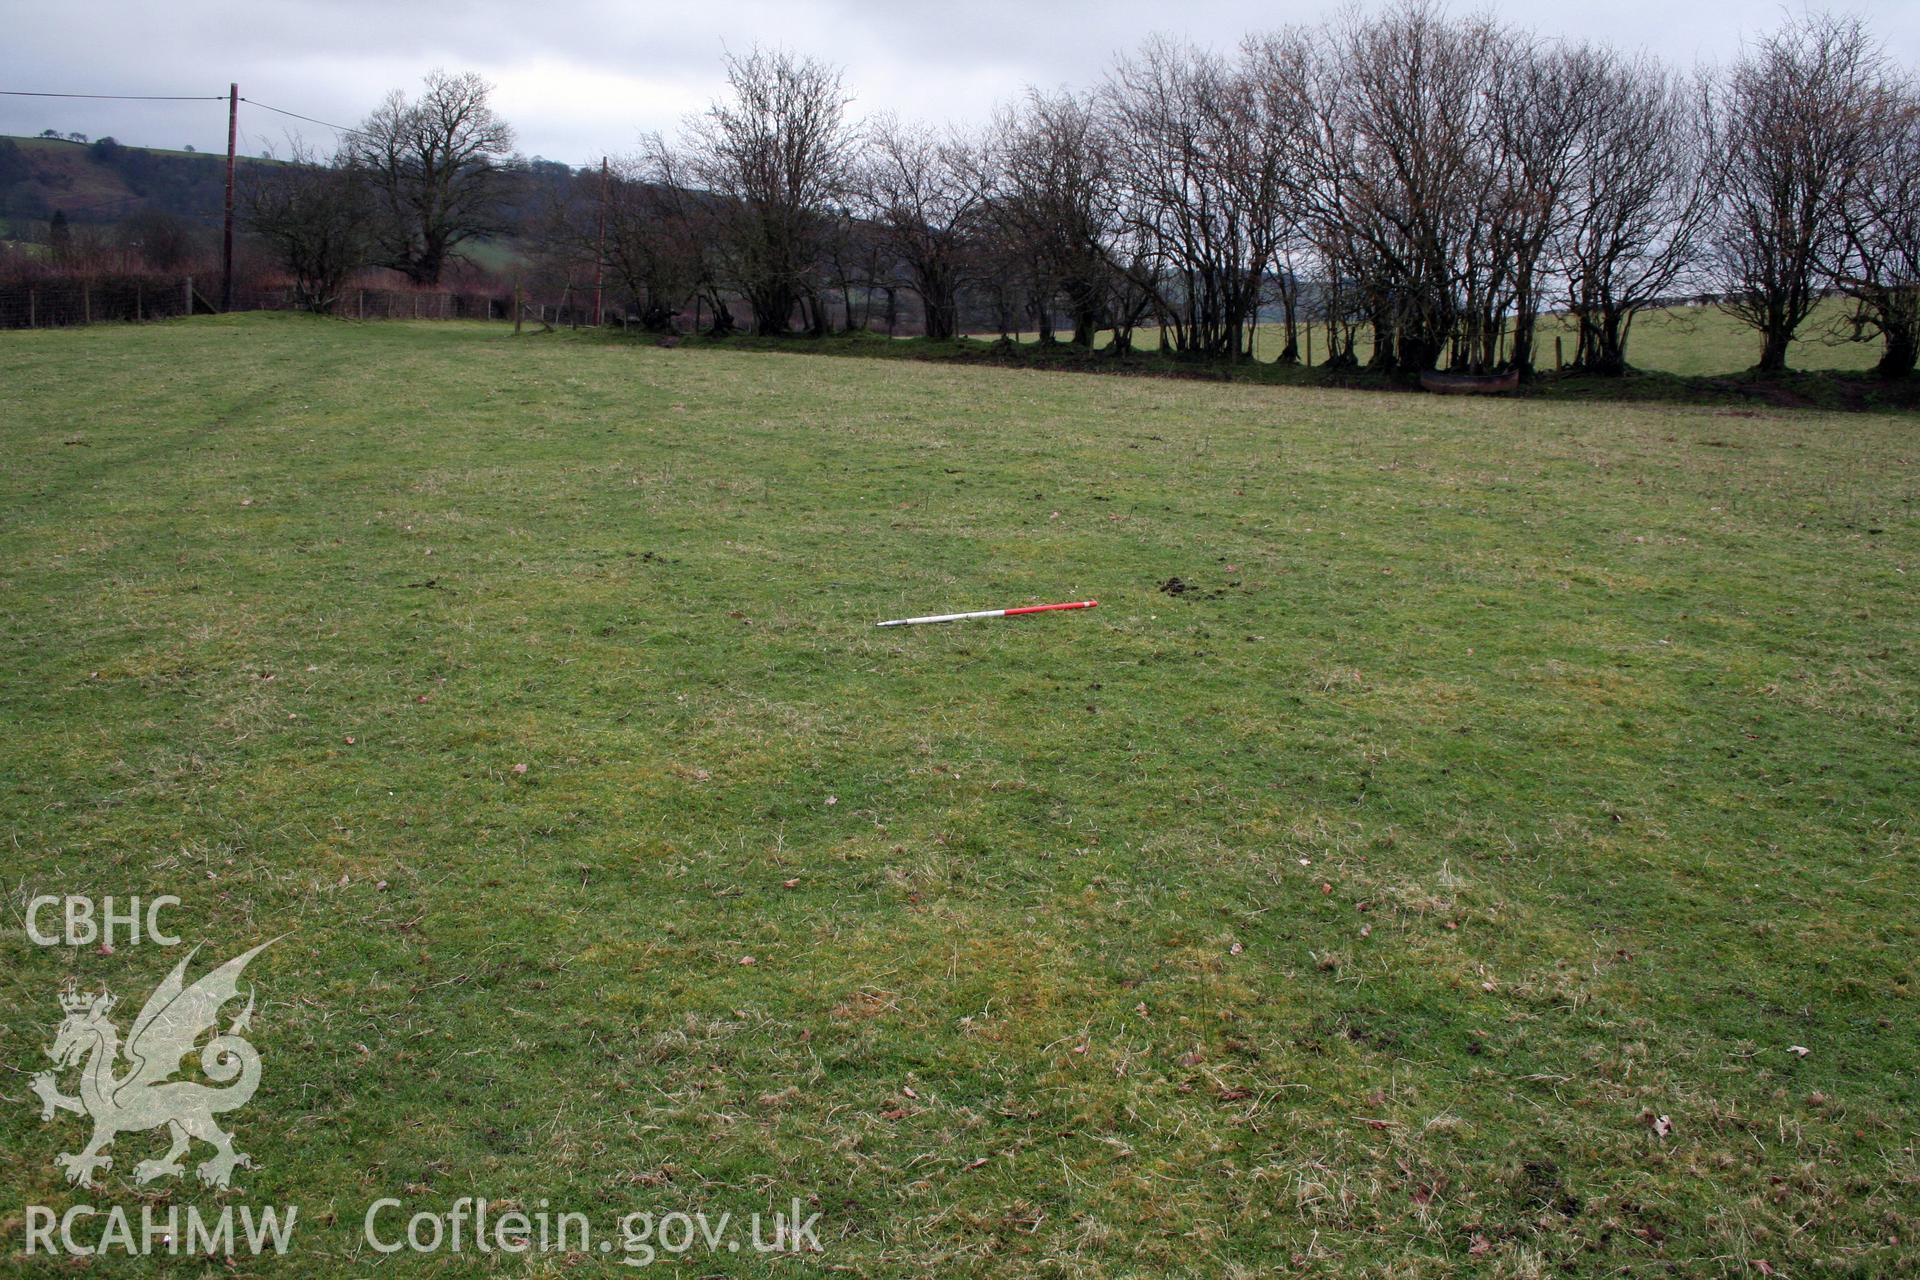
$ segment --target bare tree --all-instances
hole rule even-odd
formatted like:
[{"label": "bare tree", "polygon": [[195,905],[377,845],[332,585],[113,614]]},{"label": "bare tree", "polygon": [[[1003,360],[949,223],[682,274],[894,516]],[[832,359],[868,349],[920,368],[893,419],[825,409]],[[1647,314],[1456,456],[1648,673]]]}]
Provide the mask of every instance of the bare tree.
[{"label": "bare tree", "polygon": [[1587,84],[1593,108],[1580,122],[1573,140],[1573,169],[1565,191],[1567,218],[1555,235],[1550,257],[1566,286],[1569,311],[1578,323],[1575,364],[1588,372],[1617,376],[1627,370],[1626,350],[1633,320],[1643,309],[1670,295],[1695,267],[1714,206],[1714,169],[1706,154],[1702,99],[1675,75],[1645,57],[1627,61],[1605,52]]},{"label": "bare tree", "polygon": [[[1243,46],[1266,99],[1269,126],[1282,135],[1291,157],[1282,172],[1288,243],[1317,268],[1319,279],[1304,302],[1309,316],[1327,326],[1326,362],[1340,368],[1356,365],[1357,331],[1371,320],[1375,324],[1375,363],[1392,363],[1391,325],[1379,296],[1386,276],[1356,230],[1357,220],[1347,198],[1346,177],[1353,167],[1337,113],[1341,100],[1341,49],[1325,33],[1291,29],[1248,38]],[[1288,320],[1288,349],[1297,340],[1292,320]]]},{"label": "bare tree", "polygon": [[[668,170],[686,202],[702,201],[717,265],[752,306],[755,333],[785,335],[801,302],[818,303],[825,236],[846,192],[859,134],[845,114],[850,101],[837,68],[787,52],[755,49],[750,54],[726,58],[730,96],[688,122],[679,157]],[[820,309],[812,306],[813,324],[820,325]]]},{"label": "bare tree", "polygon": [[680,311],[693,298],[701,280],[701,256],[685,220],[679,217],[674,193],[659,181],[645,154],[611,161],[603,198],[599,174],[582,174],[559,194],[559,205],[550,217],[551,237],[576,259],[589,263],[604,252],[603,265],[615,289],[636,312],[645,328],[663,332],[671,330]]},{"label": "bare tree", "polygon": [[249,165],[240,197],[240,218],[248,230],[270,248],[278,262],[292,277],[300,306],[317,313],[332,312],[351,273],[369,264],[373,248],[370,231],[373,203],[368,184],[343,156],[325,162],[296,147],[288,163]]},{"label": "bare tree", "polygon": [[704,305],[711,317],[709,334],[723,337],[736,331],[736,321],[729,303],[729,282],[725,272],[722,233],[728,221],[725,201],[695,186],[686,155],[668,144],[658,133],[643,135],[640,153],[630,161],[629,173],[635,181],[647,183],[654,195],[662,228],[685,258],[691,276],[697,323]]},{"label": "bare tree", "polygon": [[1845,246],[1831,273],[1837,287],[1856,302],[1855,335],[1863,341],[1877,335],[1885,344],[1877,372],[1888,379],[1912,375],[1920,352],[1920,85],[1907,81],[1885,83],[1873,94],[1868,120],[1869,147],[1862,168],[1840,203]]},{"label": "bare tree", "polygon": [[983,204],[982,194],[973,180],[972,146],[956,136],[943,137],[925,126],[907,125],[888,115],[876,122],[859,175],[864,211],[876,228],[880,245],[904,267],[910,286],[921,298],[925,314],[925,335],[936,340],[954,337],[958,321],[958,296],[972,269]]},{"label": "bare tree", "polygon": [[1473,328],[1496,310],[1501,260],[1489,207],[1500,194],[1499,129],[1492,83],[1508,44],[1506,32],[1482,20],[1451,21],[1429,0],[1406,0],[1377,19],[1348,18],[1331,34],[1332,47],[1318,78],[1320,214],[1337,222],[1366,278],[1377,360],[1409,372],[1432,368],[1451,345],[1457,357],[1484,358]]},{"label": "bare tree", "polygon": [[1792,22],[1745,50],[1719,87],[1711,149],[1723,164],[1714,251],[1726,311],[1757,330],[1762,340],[1759,371],[1784,371],[1789,344],[1819,301],[1822,263],[1837,261],[1844,251],[1845,227],[1841,213],[1851,183],[1869,166],[1871,97],[1884,65],[1878,47],[1859,20],[1814,16]]},{"label": "bare tree", "polygon": [[1237,63],[1181,43],[1155,38],[1116,65],[1098,99],[1108,121],[1121,225],[1143,249],[1133,269],[1140,286],[1149,292],[1176,353],[1203,358],[1237,358],[1247,353],[1282,231],[1283,158],[1288,140],[1278,122],[1267,118],[1272,99],[1250,65],[1258,56],[1252,49]]},{"label": "bare tree", "polygon": [[134,249],[147,266],[155,270],[170,271],[182,268],[200,253],[202,246],[193,226],[184,220],[157,208],[150,207],[139,212],[121,224],[119,230],[122,246]]},{"label": "bare tree", "polygon": [[1002,256],[1019,261],[1029,292],[1028,304],[1043,343],[1053,341],[1053,311],[1057,301],[1064,303],[1073,320],[1073,343],[1090,349],[1106,320],[1116,270],[1109,250],[1120,220],[1110,141],[1091,100],[1084,95],[1030,91],[1021,103],[999,111],[979,160],[979,182],[1004,247]]},{"label": "bare tree", "polygon": [[374,232],[378,264],[399,271],[417,284],[434,284],[465,242],[501,231],[498,203],[501,192],[500,160],[512,150],[513,130],[490,107],[491,85],[473,73],[454,75],[436,69],[426,77],[424,94],[415,102],[396,89],[366,120],[349,142],[352,164],[364,173],[377,199],[378,215]]},{"label": "bare tree", "polygon": [[[1497,178],[1486,215],[1492,229],[1490,275],[1492,282],[1476,320],[1480,343],[1476,367],[1508,366],[1531,378],[1534,361],[1534,335],[1551,273],[1546,247],[1569,222],[1568,190],[1578,168],[1578,141],[1595,111],[1605,55],[1585,46],[1541,45],[1528,38],[1512,37],[1503,57],[1497,58],[1491,88],[1493,112],[1497,123],[1496,153],[1492,162]],[[1510,317],[1512,345],[1502,350]]]}]

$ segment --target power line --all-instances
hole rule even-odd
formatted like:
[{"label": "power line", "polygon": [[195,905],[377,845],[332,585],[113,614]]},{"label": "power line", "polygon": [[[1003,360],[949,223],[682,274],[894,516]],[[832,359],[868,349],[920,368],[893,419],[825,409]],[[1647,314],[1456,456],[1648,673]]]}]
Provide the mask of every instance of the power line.
[{"label": "power line", "polygon": [[224,101],[224,95],[142,95],[63,93],[27,91],[0,90],[0,96],[22,96],[48,98],[132,101]]},{"label": "power line", "polygon": [[244,96],[239,101],[285,116],[332,129],[338,132],[350,134],[364,134],[364,131],[353,127],[340,125],[272,106]]},{"label": "power line", "polygon": [[[0,90],[0,96],[19,96],[62,99],[134,101],[228,101],[227,95],[140,95],[65,93],[7,90]],[[364,129],[337,124],[275,106],[242,96],[239,101],[283,116],[330,129],[342,134],[365,137],[369,136]],[[570,169],[584,170],[591,166],[559,161]]]}]

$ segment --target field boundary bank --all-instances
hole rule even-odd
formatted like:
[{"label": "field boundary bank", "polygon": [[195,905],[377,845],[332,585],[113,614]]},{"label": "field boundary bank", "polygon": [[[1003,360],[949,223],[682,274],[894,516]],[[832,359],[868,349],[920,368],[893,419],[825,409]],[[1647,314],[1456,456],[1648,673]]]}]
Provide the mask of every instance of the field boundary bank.
[{"label": "field boundary bank", "polygon": [[[217,277],[108,276],[89,278],[49,278],[28,283],[0,285],[0,329],[61,328],[106,323],[132,323],[219,312]],[[332,313],[336,318],[371,320],[468,320],[513,322],[514,295],[506,293],[368,288],[350,288],[342,292]],[[235,288],[231,312],[306,311],[292,286],[244,287]],[[523,319],[527,324],[577,327],[591,322],[591,306],[566,300],[557,302],[523,298]]]},{"label": "field boundary bank", "polygon": [[[707,349],[884,359],[1122,377],[1141,377],[1315,389],[1424,394],[1416,381],[1365,369],[1280,364],[1272,361],[1194,362],[1137,350],[1125,355],[1059,345],[1050,350],[1035,344],[976,339],[939,340],[839,334],[817,338],[799,334],[784,338],[643,335],[615,330],[609,336],[615,342]],[[1891,383],[1869,372],[1812,371],[1770,375],[1686,375],[1639,371],[1615,377],[1545,370],[1514,392],[1502,396],[1472,397],[1483,401],[1556,401],[1576,403],[1663,404],[1757,409],[1862,412],[1920,412],[1920,375]]]}]

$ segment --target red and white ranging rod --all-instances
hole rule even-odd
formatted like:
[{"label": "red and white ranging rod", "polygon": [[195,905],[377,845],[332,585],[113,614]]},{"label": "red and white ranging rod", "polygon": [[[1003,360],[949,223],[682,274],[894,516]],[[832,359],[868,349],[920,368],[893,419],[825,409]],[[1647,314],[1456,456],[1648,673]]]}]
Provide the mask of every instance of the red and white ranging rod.
[{"label": "red and white ranging rod", "polygon": [[964,620],[1007,617],[1053,611],[1088,609],[1096,607],[1098,602],[1094,600],[1081,601],[916,617],[878,622],[876,626],[885,627],[954,622]]}]

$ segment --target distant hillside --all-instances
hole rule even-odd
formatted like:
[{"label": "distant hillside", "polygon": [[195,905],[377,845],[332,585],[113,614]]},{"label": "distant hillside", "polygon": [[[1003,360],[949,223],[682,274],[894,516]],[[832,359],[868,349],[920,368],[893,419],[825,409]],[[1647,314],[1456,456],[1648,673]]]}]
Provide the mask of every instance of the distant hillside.
[{"label": "distant hillside", "polygon": [[[218,226],[222,216],[225,178],[224,155],[124,146],[109,138],[86,143],[53,138],[0,136],[0,240],[45,241],[48,221],[56,211],[64,212],[69,224],[103,226],[124,222],[141,213],[156,212],[201,225]],[[557,199],[585,198],[573,190],[577,175],[568,166],[538,158],[516,159],[508,167],[512,176],[502,191],[502,217],[508,227],[538,223]],[[491,244],[470,247],[476,256],[517,257],[513,235]],[[246,168],[285,162],[242,156],[237,159],[243,182]]]},{"label": "distant hillside", "polygon": [[[145,211],[156,211],[195,222],[218,222],[223,205],[225,172],[223,155],[122,146],[108,138],[89,143],[43,138],[0,137],[0,222],[22,239],[33,224],[42,224],[59,210],[74,224],[111,224]],[[254,165],[263,161],[242,157],[241,164]]]}]

